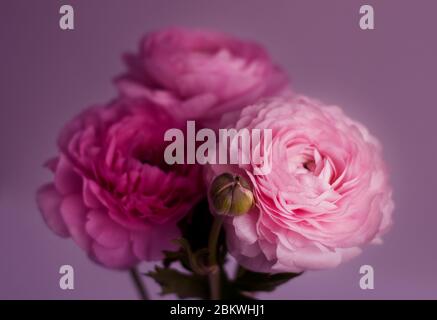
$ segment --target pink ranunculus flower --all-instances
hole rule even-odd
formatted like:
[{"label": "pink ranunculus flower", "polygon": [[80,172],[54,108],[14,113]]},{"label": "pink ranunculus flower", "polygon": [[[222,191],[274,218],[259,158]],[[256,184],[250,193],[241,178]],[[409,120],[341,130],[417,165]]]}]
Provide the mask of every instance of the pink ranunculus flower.
[{"label": "pink ranunculus flower", "polygon": [[129,268],[143,260],[156,260],[162,258],[162,251],[173,249],[172,240],[179,237],[177,222],[187,214],[203,193],[202,177],[199,167],[179,165],[169,166],[165,164],[163,154],[165,146],[164,133],[167,128],[179,127],[161,108],[154,107],[151,103],[136,99],[129,101],[116,101],[107,106],[100,106],[88,109],[66,125],[59,138],[60,155],[47,163],[54,174],[54,182],[41,187],[37,194],[37,202],[47,224],[55,233],[63,237],[72,237],[77,244],[88,253],[91,259],[107,267],[120,269]]},{"label": "pink ranunculus flower", "polygon": [[288,82],[285,73],[272,63],[269,56],[262,47],[254,43],[239,40],[221,33],[203,30],[195,30],[176,28],[172,28],[148,34],[141,42],[138,54],[129,54],[124,57],[129,70],[115,81],[122,95],[130,97],[146,97],[170,110],[172,114],[182,119],[216,121],[223,113],[235,111],[239,111],[244,107],[255,102],[261,97],[266,97],[284,92],[290,92],[287,86]]},{"label": "pink ranunculus flower", "polygon": [[[263,159],[271,161],[271,171],[267,175],[255,174],[257,165],[213,165],[208,172],[208,180],[223,172],[238,174],[251,182],[256,203],[249,212],[243,216],[226,218],[226,231],[229,250],[239,263],[250,270],[262,272],[296,272],[334,267],[360,253],[360,247],[367,243],[378,243],[391,224],[393,207],[392,194],[385,166],[381,156],[381,146],[363,125],[348,118],[337,106],[325,106],[307,97],[297,96],[291,99],[281,99],[262,102],[244,109],[234,127],[238,129],[272,129],[271,143],[266,146]],[[260,143],[268,142],[260,138]]]}]

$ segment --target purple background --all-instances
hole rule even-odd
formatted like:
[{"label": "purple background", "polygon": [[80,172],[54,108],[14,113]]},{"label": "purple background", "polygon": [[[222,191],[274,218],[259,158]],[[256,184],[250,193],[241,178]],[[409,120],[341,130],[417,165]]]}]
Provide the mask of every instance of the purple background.
[{"label": "purple background", "polygon": [[[171,25],[212,27],[263,43],[276,61],[291,74],[297,91],[343,107],[347,113],[365,123],[384,143],[386,159],[391,169],[396,206],[394,227],[386,237],[384,245],[368,247],[361,256],[333,270],[307,273],[270,294],[261,294],[263,298],[295,299],[336,298],[368,299],[373,298],[437,298],[436,202],[437,196],[435,101],[436,87],[437,46],[435,41],[437,1],[354,0],[332,1],[256,1],[252,0],[182,1],[165,0],[149,1],[84,1],[1,1],[0,13],[1,56],[0,88],[0,150],[0,298],[114,299],[137,298],[127,274],[104,269],[90,262],[71,240],[60,240],[45,226],[35,205],[34,196],[37,187],[50,179],[50,174],[41,167],[42,163],[56,152],[55,140],[60,127],[88,104],[110,100],[116,93],[110,79],[123,69],[120,57],[125,50],[134,50],[141,35],[150,30]],[[58,26],[59,8],[62,3],[74,5],[76,31],[61,31]],[[362,31],[358,27],[359,9],[362,4],[374,4],[376,31]],[[58,286],[59,266],[70,263],[75,269],[75,291],[61,291]],[[359,266],[369,264],[375,268],[375,290],[359,289]],[[157,286],[147,279],[150,291],[157,292]],[[140,268],[147,271],[152,266],[145,264]]]}]

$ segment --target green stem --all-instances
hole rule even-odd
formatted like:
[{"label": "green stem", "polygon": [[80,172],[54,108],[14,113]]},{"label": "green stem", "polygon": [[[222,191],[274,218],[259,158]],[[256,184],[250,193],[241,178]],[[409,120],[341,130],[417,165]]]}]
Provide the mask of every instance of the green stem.
[{"label": "green stem", "polygon": [[219,216],[214,218],[214,221],[210,232],[208,245],[209,253],[209,267],[210,269],[209,274],[210,296],[212,300],[220,300],[220,269],[218,265],[218,260],[217,256],[218,250],[218,241],[221,229],[223,222],[223,217]]},{"label": "green stem", "polygon": [[136,267],[132,267],[129,271],[129,273],[133,282],[135,286],[139,296],[141,300],[149,300],[149,297],[145,286],[142,280]]}]

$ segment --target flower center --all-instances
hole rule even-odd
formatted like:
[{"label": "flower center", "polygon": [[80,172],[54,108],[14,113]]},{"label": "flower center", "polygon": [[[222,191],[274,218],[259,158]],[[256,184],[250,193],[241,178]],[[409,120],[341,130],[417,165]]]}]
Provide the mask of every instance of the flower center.
[{"label": "flower center", "polygon": [[303,167],[307,170],[311,172],[314,172],[316,168],[316,164],[314,160],[310,160],[306,161],[303,165]]}]

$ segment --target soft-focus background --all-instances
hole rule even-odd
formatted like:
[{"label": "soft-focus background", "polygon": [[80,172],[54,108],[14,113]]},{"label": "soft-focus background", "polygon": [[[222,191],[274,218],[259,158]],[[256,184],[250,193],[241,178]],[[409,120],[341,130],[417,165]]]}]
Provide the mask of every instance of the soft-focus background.
[{"label": "soft-focus background", "polygon": [[[307,273],[283,286],[273,293],[259,295],[269,299],[350,299],[437,298],[437,252],[436,248],[437,212],[436,78],[437,70],[436,18],[437,2],[433,0],[386,0],[382,1],[358,0],[218,0],[214,1],[134,0],[48,0],[40,1],[2,0],[0,6],[0,116],[0,298],[57,299],[134,299],[136,295],[127,274],[104,269],[90,262],[82,251],[71,241],[58,238],[45,226],[35,204],[35,189],[52,176],[41,165],[56,152],[55,139],[62,125],[86,106],[111,99],[116,93],[110,79],[122,70],[121,53],[136,50],[138,41],[145,32],[162,27],[176,25],[214,28],[262,43],[293,78],[295,90],[343,107],[348,114],[365,123],[384,144],[385,156],[391,170],[396,206],[394,227],[386,237],[384,245],[368,247],[360,257],[333,270]],[[362,4],[373,4],[375,11],[376,30],[364,32],[358,28],[359,9]],[[75,269],[75,290],[63,291],[58,288],[59,266],[70,263]],[[61,4],[73,5],[75,12],[75,31],[61,31],[58,25]],[[359,267],[364,264],[373,265],[375,272],[375,290],[361,290],[359,286]],[[154,297],[158,298],[156,285],[147,279],[147,284]],[[149,270],[151,265],[144,264],[140,270]]]}]

